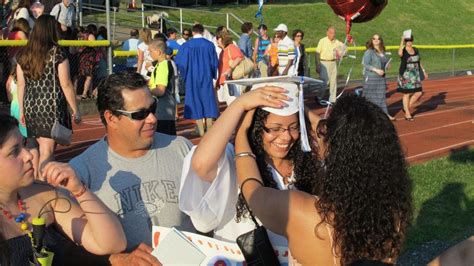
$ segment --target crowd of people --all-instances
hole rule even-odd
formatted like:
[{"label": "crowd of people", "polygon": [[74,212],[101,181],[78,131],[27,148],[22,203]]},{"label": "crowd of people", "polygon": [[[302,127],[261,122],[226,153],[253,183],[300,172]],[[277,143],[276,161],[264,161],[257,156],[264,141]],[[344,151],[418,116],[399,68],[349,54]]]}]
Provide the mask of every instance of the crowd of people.
[{"label": "crowd of people", "polygon": [[[332,107],[328,117],[322,118],[306,108],[299,108],[298,86],[290,81],[264,85],[259,77],[308,75],[308,59],[303,42],[304,32],[296,28],[290,35],[287,25],[279,23],[270,36],[266,25],[259,25],[257,37],[252,45],[253,24],[247,22],[242,24],[240,39],[236,42],[227,28],[220,25],[213,36],[199,23],[183,31],[180,39],[174,28],[153,36],[149,28],[130,31],[130,38],[123,43],[123,50],[137,51],[138,56],[126,60],[127,71],[107,75],[98,70],[105,65],[104,51],[99,48],[65,49],[58,45],[58,40],[65,37],[89,41],[106,39],[106,29],[90,25],[73,30],[67,10],[70,2],[63,0],[49,14],[31,15],[33,24],[25,17],[15,17],[8,38],[29,40],[25,47],[8,49],[11,72],[7,84],[11,99],[11,115],[0,114],[0,171],[6,175],[0,182],[0,265],[28,265],[36,256],[28,238],[35,216],[45,217],[47,230],[44,245],[54,252],[57,264],[128,265],[159,265],[159,261],[151,253],[152,225],[174,227],[185,231],[202,233],[220,240],[234,242],[238,236],[254,229],[251,217],[252,213],[266,226],[271,245],[289,247],[289,265],[394,265],[405,241],[412,211],[411,184],[402,149],[386,105],[386,86],[385,73],[389,65],[382,37],[377,33],[370,38],[362,61],[365,81],[362,97],[349,94],[337,97],[337,62],[346,55],[346,46],[335,38],[335,28],[331,26],[316,47],[316,70],[329,89],[329,101]],[[100,118],[108,134],[67,163],[56,163],[53,156],[57,141],[53,132],[57,124],[68,129],[82,120],[77,101],[92,97],[96,101]],[[401,59],[398,91],[403,92],[403,108],[406,121],[413,121],[411,108],[421,95],[421,81],[428,77],[411,37],[402,39],[398,53]],[[195,120],[196,133],[203,137],[197,147],[176,133],[177,106],[180,91],[184,92],[184,118]],[[244,78],[255,78],[250,88],[225,82]],[[302,149],[303,136],[308,136],[311,152]],[[226,101],[228,106],[221,114],[217,100]],[[77,73],[71,71],[71,63],[79,66]],[[98,77],[104,79],[99,84],[93,81]]]}]

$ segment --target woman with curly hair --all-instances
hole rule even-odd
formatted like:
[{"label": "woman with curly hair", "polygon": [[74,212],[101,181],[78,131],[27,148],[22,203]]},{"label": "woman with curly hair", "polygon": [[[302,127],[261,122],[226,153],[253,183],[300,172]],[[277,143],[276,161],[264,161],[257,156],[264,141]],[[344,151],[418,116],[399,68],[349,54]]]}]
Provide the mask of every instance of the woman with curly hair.
[{"label": "woman with curly hair", "polygon": [[[269,230],[287,237],[293,263],[297,262],[306,265],[360,265],[365,262],[374,265],[386,265],[395,263],[405,239],[408,225],[411,217],[411,181],[407,172],[403,153],[394,127],[384,112],[374,104],[361,97],[349,95],[338,100],[327,120],[320,120],[316,130],[320,145],[325,147],[324,155],[326,171],[310,193],[299,191],[278,191],[264,186],[265,180],[260,173],[258,163],[252,156],[243,156],[236,159],[237,175],[241,189],[253,212]],[[249,153],[253,150],[247,136],[251,128],[252,114],[248,113],[236,135],[236,153]]]},{"label": "woman with curly hair", "polygon": [[[301,151],[300,127],[297,107],[288,111],[287,115],[275,114],[284,105],[283,101],[288,99],[282,88],[272,87],[266,87],[250,91],[237,98],[221,115],[210,130],[204,136],[198,146],[194,147],[186,157],[184,162],[179,199],[180,209],[191,217],[192,222],[198,231],[205,232],[214,231],[214,238],[234,242],[238,236],[254,229],[255,226],[250,219],[242,201],[238,196],[234,159],[241,155],[235,155],[233,146],[228,144],[244,112],[257,108],[252,121],[252,127],[249,136],[251,141],[252,151],[256,156],[259,168],[262,173],[265,186],[281,190],[292,189],[297,189],[310,192],[315,185],[314,173],[320,169],[317,161],[313,159],[313,153]],[[270,239],[275,246],[287,246],[287,241],[283,237],[270,233]],[[298,98],[292,98],[295,103]],[[274,108],[260,108],[265,106]]]}]

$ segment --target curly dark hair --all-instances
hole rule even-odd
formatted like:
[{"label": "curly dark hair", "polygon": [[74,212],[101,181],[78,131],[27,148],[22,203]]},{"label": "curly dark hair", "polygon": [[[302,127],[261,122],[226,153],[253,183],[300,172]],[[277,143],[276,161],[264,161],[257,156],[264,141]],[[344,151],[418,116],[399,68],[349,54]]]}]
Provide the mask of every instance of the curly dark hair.
[{"label": "curly dark hair", "polygon": [[[318,183],[317,173],[319,173],[322,168],[319,161],[314,159],[315,155],[311,152],[303,152],[301,149],[301,139],[298,139],[293,145],[287,155],[287,158],[291,159],[294,169],[296,182],[294,184],[297,189],[304,192],[311,193],[313,189]],[[262,135],[264,131],[265,122],[270,112],[257,108],[254,115],[251,127],[249,128],[248,135],[249,143],[254,154],[255,154],[258,167],[263,180],[264,186],[268,187],[277,188],[276,182],[273,180],[270,168],[265,160],[267,154],[263,148],[263,139]],[[243,200],[241,192],[239,193],[238,200],[236,207],[237,212],[236,219],[239,223],[242,217],[248,218],[248,211]],[[305,116],[305,120],[308,136],[309,138],[311,135],[309,131],[310,127],[309,119]],[[314,146],[311,150],[315,151]]]},{"label": "curly dark hair", "polygon": [[333,237],[336,250],[340,250],[341,264],[347,264],[362,259],[380,260],[397,257],[400,251],[412,213],[411,192],[412,185],[406,168],[406,164],[396,130],[385,114],[379,107],[363,98],[351,94],[340,98],[335,105],[326,123],[328,148],[325,161],[326,167],[326,173],[322,176],[321,187],[318,191],[320,200],[315,205],[322,218],[321,226],[323,222],[332,225],[334,229]]}]

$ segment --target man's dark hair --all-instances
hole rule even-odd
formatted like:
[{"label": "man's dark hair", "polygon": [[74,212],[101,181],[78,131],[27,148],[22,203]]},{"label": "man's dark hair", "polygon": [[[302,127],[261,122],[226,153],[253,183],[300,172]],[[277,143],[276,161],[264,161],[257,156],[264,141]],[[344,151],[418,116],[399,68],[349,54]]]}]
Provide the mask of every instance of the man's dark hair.
[{"label": "man's dark hair", "polygon": [[194,32],[200,34],[204,33],[204,29],[203,25],[198,23],[199,24],[195,24],[192,28],[192,32]]},{"label": "man's dark hair", "polygon": [[260,24],[258,27],[259,31],[260,29],[267,30],[267,26],[264,24]]},{"label": "man's dark hair", "polygon": [[132,29],[130,32],[130,36],[133,37],[138,37],[139,34],[138,29]]},{"label": "man's dark hair", "polygon": [[162,42],[166,42],[168,38],[167,37],[165,34],[159,32],[157,33],[153,36],[153,39],[158,39],[164,41]]},{"label": "man's dark hair", "polygon": [[241,27],[242,34],[243,33],[249,33],[253,26],[251,22],[244,22]]},{"label": "man's dark hair", "polygon": [[169,28],[171,29],[168,29],[167,34],[168,38],[171,34],[177,33],[177,30],[173,28]]},{"label": "man's dark hair", "polygon": [[191,34],[191,30],[188,28],[184,28],[182,34],[184,35],[187,31],[190,35]]},{"label": "man's dark hair", "polygon": [[100,84],[98,89],[97,106],[101,119],[104,125],[106,125],[106,121],[104,116],[105,110],[115,111],[124,108],[124,101],[122,93],[123,90],[134,90],[147,88],[147,82],[141,74],[134,72],[122,72],[110,75]]}]

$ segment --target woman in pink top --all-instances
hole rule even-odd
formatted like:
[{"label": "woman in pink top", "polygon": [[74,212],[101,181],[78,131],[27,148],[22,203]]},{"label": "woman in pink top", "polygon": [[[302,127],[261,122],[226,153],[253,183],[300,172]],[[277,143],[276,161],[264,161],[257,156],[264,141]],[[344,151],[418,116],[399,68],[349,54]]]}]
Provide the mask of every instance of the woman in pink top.
[{"label": "woman in pink top", "polygon": [[[30,31],[30,27],[27,20],[22,18],[20,18],[15,20],[15,22],[11,31],[8,35],[8,40],[27,40]],[[19,46],[15,47],[9,47],[7,48],[8,56],[11,66],[12,65],[16,64],[16,56],[17,52],[22,48]]]},{"label": "woman in pink top", "polygon": [[218,45],[222,50],[221,54],[219,56],[219,65],[218,69],[219,73],[217,85],[222,86],[226,79],[231,79],[232,74],[232,70],[245,58],[241,51],[233,42],[232,38],[230,34],[226,32],[222,32],[222,33],[218,35],[216,40]]}]

